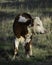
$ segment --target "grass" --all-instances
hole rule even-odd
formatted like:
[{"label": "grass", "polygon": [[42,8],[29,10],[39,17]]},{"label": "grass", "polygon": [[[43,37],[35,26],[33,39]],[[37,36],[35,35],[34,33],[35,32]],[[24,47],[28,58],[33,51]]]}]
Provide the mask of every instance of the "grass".
[{"label": "grass", "polygon": [[[46,11],[52,12],[52,8],[48,8],[44,9],[43,7],[43,9],[37,8],[39,9],[35,9],[29,10],[28,8],[24,9],[21,7],[21,9],[19,5],[19,9],[14,7],[14,8],[6,6],[5,9],[3,6],[3,9],[0,5],[0,13],[2,12],[3,13],[4,11],[4,14],[0,14],[0,61],[0,65],[3,65],[5,62],[5,65],[15,65],[13,64],[18,65],[24,65],[22,64],[27,65],[39,65],[37,64],[43,65],[47,65],[45,64],[50,65],[51,65],[52,61],[52,20],[51,16],[46,16],[48,15],[44,16],[46,15],[42,16],[43,14],[43,12],[48,12]],[[45,27],[48,31],[48,33],[44,34],[40,35],[42,34],[39,34],[34,36],[32,41],[33,45],[33,49],[32,47],[33,53],[33,57],[32,57],[28,59],[26,57],[24,51],[24,49],[21,44],[19,47],[19,57],[15,57],[17,58],[13,61],[10,59],[13,57],[14,47],[14,40],[15,38],[13,32],[13,28],[12,28],[15,16],[19,13],[22,12],[28,12],[33,16],[40,16],[42,21],[43,21],[44,28]],[[7,0],[3,0],[1,1],[0,2],[4,2]],[[12,15],[13,14],[15,15]]]},{"label": "grass", "polygon": [[[31,62],[31,63],[34,63],[34,64],[38,62],[42,62],[43,63],[43,62],[50,62],[51,63],[52,62],[52,59],[51,60],[49,60],[50,59],[50,56],[52,58],[52,32],[51,31],[52,31],[51,26],[50,26],[52,22],[51,18],[48,19],[48,18],[44,18],[42,19],[43,20],[43,23],[44,25],[47,29],[48,30],[48,33],[44,34],[41,35],[41,34],[36,35],[33,38],[32,42],[33,42],[33,57],[30,58],[30,59],[28,59],[25,56],[24,50],[23,47],[21,45],[19,46],[19,57],[18,58],[16,58],[16,60],[14,61],[16,63],[18,60],[19,62],[22,61],[23,64],[23,61],[30,63]],[[13,30],[12,30],[13,22],[14,20],[7,20],[7,21],[3,22],[2,26],[0,26],[0,28],[3,28],[1,30],[0,38],[2,38],[0,39],[0,49],[2,50],[2,49],[4,49],[4,51],[6,51],[6,54],[8,54],[10,60],[13,57],[13,49],[14,49],[14,34],[13,34]],[[5,61],[7,58],[4,57],[3,58],[5,58]],[[11,61],[12,63],[14,63]],[[1,56],[2,57],[2,56]],[[25,57],[25,58],[24,58]],[[35,62],[35,63],[34,62]]]}]

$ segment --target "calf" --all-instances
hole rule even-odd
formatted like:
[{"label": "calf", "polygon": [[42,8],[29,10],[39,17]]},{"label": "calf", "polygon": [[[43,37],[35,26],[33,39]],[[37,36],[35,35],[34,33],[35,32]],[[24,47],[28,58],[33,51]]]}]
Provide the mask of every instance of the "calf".
[{"label": "calf", "polygon": [[39,17],[35,17],[35,19],[32,18],[30,14],[26,13],[21,13],[23,14],[18,14],[15,19],[13,25],[13,31],[16,38],[15,40],[15,44],[14,55],[13,59],[15,59],[17,52],[18,54],[18,47],[20,42],[24,47],[25,51],[25,53],[27,56],[28,57],[32,55],[32,34],[35,33],[45,33],[45,29],[42,24],[42,22]]}]

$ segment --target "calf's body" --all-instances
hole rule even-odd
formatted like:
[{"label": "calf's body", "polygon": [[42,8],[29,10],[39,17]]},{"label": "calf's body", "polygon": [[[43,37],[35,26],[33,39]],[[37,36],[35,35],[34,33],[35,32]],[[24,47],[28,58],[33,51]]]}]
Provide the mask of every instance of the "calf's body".
[{"label": "calf's body", "polygon": [[16,38],[15,39],[15,46],[14,55],[13,59],[15,59],[17,52],[18,54],[18,47],[20,42],[24,47],[25,51],[25,53],[27,56],[28,58],[31,54],[32,56],[32,34],[35,33],[43,33],[41,34],[46,33],[46,30],[43,26],[42,22],[39,17],[35,17],[35,19],[32,18],[30,14],[26,13],[22,13],[22,14],[17,15],[14,21],[13,26],[13,31]]},{"label": "calf's body", "polygon": [[30,28],[31,30],[31,26],[33,26],[33,21],[32,17],[28,14],[26,13],[21,14],[17,15],[14,21],[13,27],[13,31],[15,35],[16,39],[15,40],[15,44],[14,57],[14,59],[17,53],[18,53],[18,49],[19,43],[23,44],[25,50],[25,54],[28,56],[33,54],[32,53],[31,46],[32,48],[31,44],[32,46],[31,42],[31,38],[32,34]]}]

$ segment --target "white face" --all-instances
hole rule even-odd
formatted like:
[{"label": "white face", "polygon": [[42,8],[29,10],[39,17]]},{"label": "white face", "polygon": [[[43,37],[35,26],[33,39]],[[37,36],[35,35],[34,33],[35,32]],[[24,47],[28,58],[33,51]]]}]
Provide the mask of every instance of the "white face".
[{"label": "white face", "polygon": [[34,21],[33,32],[36,33],[45,33],[46,31],[46,30],[43,26],[42,22],[39,17],[35,17]]}]

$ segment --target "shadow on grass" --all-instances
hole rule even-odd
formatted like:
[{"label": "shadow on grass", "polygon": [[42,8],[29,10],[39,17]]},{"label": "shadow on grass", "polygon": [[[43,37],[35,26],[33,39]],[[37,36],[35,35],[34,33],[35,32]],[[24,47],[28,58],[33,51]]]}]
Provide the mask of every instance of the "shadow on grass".
[{"label": "shadow on grass", "polygon": [[[26,8],[28,7],[28,9],[33,9],[31,8],[35,9],[33,8],[39,8],[37,7],[41,8],[52,7],[51,5],[52,5],[51,1],[52,3],[52,1],[47,0],[49,1],[46,2],[45,0],[40,1],[42,0],[36,0],[38,1],[34,0],[30,1],[32,0],[26,0],[20,1],[22,0],[18,1],[20,0],[15,1],[13,0],[14,1],[2,2],[1,1],[0,5],[3,9],[4,6],[5,9],[6,5],[8,7],[13,7],[14,8],[15,7],[20,8],[18,7],[22,5],[25,9]],[[32,4],[33,4],[33,5],[32,6]]]},{"label": "shadow on grass", "polygon": [[[13,51],[12,50],[8,51],[10,50],[7,51],[3,49],[1,50],[0,48],[0,65],[52,65],[52,59],[51,62],[49,58],[49,60],[42,60],[34,57],[28,58],[25,59],[25,56],[24,59],[21,59],[20,57],[15,59],[15,60],[12,61],[11,59],[12,57],[10,59],[9,54],[10,51],[12,54]],[[19,61],[19,59],[20,59],[20,60]]]},{"label": "shadow on grass", "polygon": [[[4,46],[0,47],[0,65],[52,65],[52,55],[48,56],[45,59],[40,57],[40,58],[33,56],[29,58],[26,58],[26,56],[24,55],[24,53],[23,53],[23,49],[20,49],[19,56],[16,57],[16,59],[12,61],[12,58],[14,53],[13,52],[14,52],[14,49],[13,46],[10,46],[14,44],[11,44],[13,39],[14,40],[14,38],[13,37],[8,37],[7,40],[6,40],[8,43],[5,44],[3,43],[5,45],[7,45],[7,46],[5,46],[5,47],[7,47],[5,50]],[[2,42],[2,40],[3,40],[3,42],[6,41],[2,39],[0,39],[1,41]],[[11,43],[9,44],[9,42]],[[1,45],[2,43],[0,44]],[[9,40],[10,40],[10,41]],[[7,46],[8,46],[8,47]],[[21,50],[22,50],[22,51]]]},{"label": "shadow on grass", "polygon": [[1,11],[0,12],[0,21],[4,20],[9,19],[9,20],[14,18],[15,17],[15,13],[13,12],[9,12],[9,13]]},{"label": "shadow on grass", "polygon": [[14,50],[13,52],[14,49],[6,50],[5,51],[3,47],[2,50],[0,47],[0,65],[52,65],[52,56],[47,56],[46,59],[44,59],[36,58],[35,56],[29,57],[31,58],[26,58],[24,54],[23,57],[19,56],[18,57],[17,55],[15,60],[12,60],[13,54]]}]

